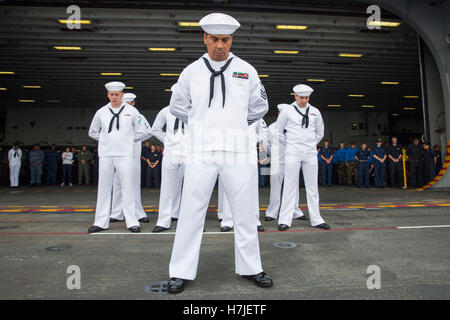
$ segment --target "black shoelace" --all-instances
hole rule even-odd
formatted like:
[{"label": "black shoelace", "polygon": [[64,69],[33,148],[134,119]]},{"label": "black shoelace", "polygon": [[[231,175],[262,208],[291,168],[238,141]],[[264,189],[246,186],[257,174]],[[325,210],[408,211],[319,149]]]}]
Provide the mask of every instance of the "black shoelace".
[{"label": "black shoelace", "polygon": [[215,71],[211,66],[209,62],[206,58],[203,58],[207,67],[212,74],[211,73],[210,82],[210,95],[209,104],[208,106],[209,108],[214,94],[214,87],[215,77],[219,75],[221,76],[222,93],[223,99],[223,106],[224,108],[225,100],[225,79],[223,73],[227,68],[230,64],[233,58],[231,58],[227,61],[225,65],[221,67],[220,71]]}]

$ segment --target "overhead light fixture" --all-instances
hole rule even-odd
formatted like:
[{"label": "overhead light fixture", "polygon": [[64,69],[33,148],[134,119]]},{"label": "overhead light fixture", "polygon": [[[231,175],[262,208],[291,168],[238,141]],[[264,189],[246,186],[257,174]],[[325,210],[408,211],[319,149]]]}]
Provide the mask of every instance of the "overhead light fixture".
[{"label": "overhead light fixture", "polygon": [[290,93],[290,95],[295,96],[295,93]]},{"label": "overhead light fixture", "polygon": [[276,54],[297,54],[300,52],[296,50],[274,50],[273,52]]},{"label": "overhead light fixture", "polygon": [[388,85],[398,85],[399,83],[400,82],[392,81],[382,81],[381,84]]},{"label": "overhead light fixture", "polygon": [[131,86],[127,86],[123,89],[130,90],[134,89],[135,88]]},{"label": "overhead light fixture", "polygon": [[420,97],[418,96],[404,96],[404,98],[414,99],[418,99]]},{"label": "overhead light fixture", "polygon": [[368,25],[373,26],[390,27],[397,27],[401,25],[401,23],[400,22],[386,21],[381,21],[371,20]]},{"label": "overhead light fixture", "polygon": [[15,72],[9,71],[0,71],[0,74],[6,74],[4,75],[9,74],[7,75],[11,74],[15,74]]},{"label": "overhead light fixture", "polygon": [[308,82],[324,82],[327,80],[323,79],[307,79]]},{"label": "overhead light fixture", "polygon": [[52,47],[56,50],[82,50],[82,47],[78,46],[54,46]]},{"label": "overhead light fixture", "polygon": [[328,107],[340,107],[343,105],[337,104],[329,104]]},{"label": "overhead light fixture", "polygon": [[416,110],[416,108],[414,107],[404,107],[403,110]]},{"label": "overhead light fixture", "polygon": [[177,49],[175,48],[148,48],[149,51],[161,51],[165,52],[170,51],[174,51]]},{"label": "overhead light fixture", "polygon": [[0,88],[0,91],[6,91],[8,89],[6,88]]},{"label": "overhead light fixture", "polygon": [[34,100],[20,99],[18,101],[22,103],[32,103],[36,101]]},{"label": "overhead light fixture", "polygon": [[285,30],[306,30],[308,27],[309,26],[301,25],[276,25],[276,29]]},{"label": "overhead light fixture", "polygon": [[348,94],[349,97],[365,97],[365,95],[361,94]]},{"label": "overhead light fixture", "polygon": [[357,58],[361,58],[363,55],[364,54],[348,53],[339,53],[339,55],[337,56],[342,57]]},{"label": "overhead light fixture", "polygon": [[171,92],[173,90],[169,89],[164,89],[165,92]]},{"label": "overhead light fixture", "polygon": [[91,24],[91,21],[89,20],[72,20],[58,19],[58,22],[62,24],[68,24],[66,23],[75,24]]},{"label": "overhead light fixture", "polygon": [[366,108],[375,108],[375,106],[373,105],[361,105],[361,107]]},{"label": "overhead light fixture", "polygon": [[160,73],[160,76],[178,76],[181,74],[175,73]]},{"label": "overhead light fixture", "polygon": [[122,73],[100,73],[100,75],[105,76],[122,76]]},{"label": "overhead light fixture", "polygon": [[186,22],[182,21],[184,22],[178,22],[178,26],[185,27],[198,27],[200,26],[199,22]]},{"label": "overhead light fixture", "polygon": [[400,114],[396,113],[393,113],[392,116],[398,116]]},{"label": "overhead light fixture", "polygon": [[260,74],[259,77],[262,78],[266,78],[270,76],[269,74]]},{"label": "overhead light fixture", "polygon": [[41,86],[37,85],[24,85],[21,87],[28,89],[38,89],[42,88]]},{"label": "overhead light fixture", "polygon": [[58,100],[46,100],[46,102],[51,103],[58,103],[62,101]]}]

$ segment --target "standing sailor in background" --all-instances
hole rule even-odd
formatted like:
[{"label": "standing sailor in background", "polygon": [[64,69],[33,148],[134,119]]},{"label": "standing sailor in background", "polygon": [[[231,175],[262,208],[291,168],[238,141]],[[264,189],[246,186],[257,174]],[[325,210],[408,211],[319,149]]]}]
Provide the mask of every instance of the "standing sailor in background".
[{"label": "standing sailor in background", "polygon": [[15,143],[13,147],[9,150],[8,154],[8,158],[10,171],[10,187],[15,188],[19,187],[19,177],[22,159],[22,155],[23,155],[22,151],[17,143]]},{"label": "standing sailor in background", "polygon": [[311,225],[318,228],[326,230],[331,229],[321,217],[319,209],[318,171],[317,145],[324,136],[324,124],[320,111],[308,103],[313,89],[307,85],[299,84],[293,88],[296,101],[282,111],[277,120],[280,134],[287,130],[286,136],[287,142],[285,156],[285,164],[284,187],[279,217],[279,231],[285,231],[290,228],[293,219],[294,213],[295,200],[299,191],[299,175],[300,169],[302,169],[307,197],[307,202]]},{"label": "standing sailor in background", "polygon": [[[273,122],[268,129],[268,136],[267,149],[271,159],[270,193],[270,202],[266,212],[265,221],[273,221],[277,219],[279,211],[281,199],[281,195],[284,177],[285,165],[286,136],[286,132],[280,132],[277,122]],[[294,219],[307,220],[306,216],[303,213],[298,207],[299,201],[299,194],[297,191],[294,206]],[[278,116],[284,108],[291,106],[288,104],[280,104],[277,106],[278,110]]]},{"label": "standing sailor in background", "polygon": [[382,139],[378,137],[376,144],[373,149],[372,154],[373,152],[374,162],[375,184],[376,187],[380,188],[384,188],[385,186],[386,163],[387,153],[385,148],[382,144]]},{"label": "standing sailor in background", "polygon": [[[133,180],[135,197],[136,202],[135,207],[135,211],[138,221],[144,223],[149,223],[149,219],[142,206],[141,193],[141,185],[140,181],[141,177],[141,162],[140,160],[142,148],[142,141],[134,141],[134,148],[133,155],[135,163],[134,164],[134,176]],[[122,221],[125,219],[122,207],[122,194],[120,180],[118,171],[114,171],[112,205],[110,222],[117,222]],[[129,104],[135,108],[135,103],[136,95],[132,93],[125,93],[123,96],[122,101]],[[141,115],[141,121],[145,121],[148,127],[150,128],[145,117]],[[143,139],[144,140],[151,137],[151,134]]]},{"label": "standing sailor in background", "polygon": [[[162,232],[170,229],[171,221],[175,221],[178,219],[180,207],[184,172],[184,162],[187,150],[186,140],[188,127],[185,123],[171,114],[168,105],[159,112],[152,126],[152,134],[160,140],[164,145],[164,161],[162,162],[161,183],[161,189],[160,194],[158,220],[152,232]],[[166,132],[162,131],[164,126],[166,126]]]},{"label": "standing sailor in background", "polygon": [[[218,199],[219,203],[218,208],[218,214],[220,210],[219,220],[221,220],[221,232],[227,232],[232,230],[234,225],[233,222],[233,217],[229,200],[225,193],[223,184],[219,175]],[[249,131],[250,137],[254,139],[249,142],[254,147],[251,152],[255,152],[252,158],[257,158],[256,152],[257,154],[256,144],[257,142],[262,145],[263,149],[267,151],[267,126],[264,120],[262,119],[256,121],[249,126]],[[260,215],[259,204],[258,171],[258,164],[255,162],[253,170],[253,174],[251,183],[254,194],[251,200],[253,203],[253,210],[257,218],[257,229],[259,233],[265,231],[259,219]]]},{"label": "standing sailor in background", "polygon": [[201,18],[200,25],[204,31],[203,40],[208,52],[183,70],[173,90],[169,107],[172,114],[189,125],[188,159],[186,163],[182,198],[180,212],[169,269],[168,293],[182,292],[187,281],[195,279],[197,271],[201,242],[207,209],[218,175],[223,181],[224,190],[230,202],[235,232],[235,261],[236,273],[262,287],[272,287],[272,281],[262,268],[256,224],[257,220],[253,210],[254,203],[251,199],[254,195],[252,180],[255,159],[250,159],[252,145],[249,140],[248,124],[261,119],[268,111],[267,95],[255,68],[245,61],[229,52],[233,38],[232,34],[241,24],[229,15],[214,13]]},{"label": "standing sailor in background", "polygon": [[128,229],[132,232],[140,232],[140,227],[135,212],[136,208],[135,191],[135,143],[149,137],[150,131],[148,124],[135,108],[127,103],[122,102],[124,85],[120,82],[110,82],[105,85],[110,103],[100,108],[94,116],[89,131],[89,136],[98,141],[99,167],[99,181],[94,225],[88,229],[89,233],[104,231],[109,228],[109,222],[111,203],[111,195],[113,187],[113,172],[117,171],[121,186],[122,196],[122,208]]},{"label": "standing sailor in background", "polygon": [[322,165],[322,186],[326,186],[331,187],[332,185],[332,177],[333,165],[332,161],[334,156],[333,151],[329,144],[328,140],[324,140],[324,146],[321,148],[319,153],[320,155],[321,160],[323,160]]}]

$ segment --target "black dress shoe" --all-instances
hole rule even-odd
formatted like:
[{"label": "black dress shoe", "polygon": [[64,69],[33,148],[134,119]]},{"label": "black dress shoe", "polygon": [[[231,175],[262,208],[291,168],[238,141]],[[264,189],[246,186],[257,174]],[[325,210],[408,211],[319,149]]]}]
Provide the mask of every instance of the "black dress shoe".
[{"label": "black dress shoe", "polygon": [[169,230],[169,228],[166,228],[159,226],[156,225],[153,229],[152,232],[155,233],[163,232],[164,231]]},{"label": "black dress shoe", "polygon": [[171,218],[171,220],[172,222],[177,221],[178,221],[178,218]]},{"label": "black dress shoe", "polygon": [[277,219],[274,218],[266,216],[265,219],[265,221],[273,221]]},{"label": "black dress shoe", "polygon": [[262,272],[256,275],[244,276],[243,277],[254,282],[254,284],[260,287],[267,288],[271,287],[273,286],[273,282],[270,278],[265,272]]},{"label": "black dress shoe", "polygon": [[306,216],[304,215],[302,216],[301,216],[297,218],[294,219],[298,220],[302,220],[307,221],[308,220]]},{"label": "black dress shoe", "polygon": [[104,229],[100,227],[93,225],[95,226],[91,226],[88,230],[88,233],[91,233],[100,232],[108,229]]},{"label": "black dress shoe", "polygon": [[279,231],[285,231],[289,229],[289,226],[288,226],[284,224],[280,224],[278,228]]},{"label": "black dress shoe", "polygon": [[121,222],[125,220],[114,219],[116,218],[110,218],[109,222],[112,223]]},{"label": "black dress shoe", "polygon": [[325,230],[329,230],[330,228],[328,224],[324,223],[323,223],[321,224],[320,224],[316,226],[313,227],[321,229]]},{"label": "black dress shoe", "polygon": [[260,232],[264,232],[265,230],[263,226],[262,225],[258,225],[260,226],[257,226],[257,231]]},{"label": "black dress shoe", "polygon": [[188,281],[188,280],[177,278],[170,278],[168,282],[168,293],[173,293],[171,294],[183,292],[182,291],[184,290],[184,287]]},{"label": "black dress shoe", "polygon": [[222,219],[218,219],[218,222],[221,223],[222,221]]},{"label": "black dress shoe", "polygon": [[221,232],[228,232],[232,230],[232,228],[228,226],[221,227]]},{"label": "black dress shoe", "polygon": [[142,218],[141,218],[137,221],[144,223],[149,223],[150,222],[148,217],[147,216]]},{"label": "black dress shoe", "polygon": [[138,233],[141,232],[140,227],[138,226],[135,226],[128,228],[129,231],[134,233]]}]

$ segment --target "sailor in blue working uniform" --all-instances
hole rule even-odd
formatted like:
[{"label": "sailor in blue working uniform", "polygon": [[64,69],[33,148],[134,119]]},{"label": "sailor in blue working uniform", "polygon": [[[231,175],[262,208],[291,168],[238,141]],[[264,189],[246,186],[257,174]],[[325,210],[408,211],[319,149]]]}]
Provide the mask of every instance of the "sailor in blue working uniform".
[{"label": "sailor in blue working uniform", "polygon": [[386,150],[382,144],[382,142],[381,138],[378,138],[376,144],[373,149],[373,156],[375,160],[374,163],[375,183],[375,187],[382,188],[386,187],[385,186],[386,162],[387,155]]},{"label": "sailor in blue working uniform", "polygon": [[56,150],[56,146],[52,143],[51,148],[51,149],[47,151],[45,159],[47,164],[47,176],[46,181],[47,185],[56,185],[58,163],[61,159],[61,157],[60,153]]},{"label": "sailor in blue working uniform", "polygon": [[320,150],[319,154],[322,161],[322,185],[331,187],[332,185],[332,171],[333,163],[332,165],[333,155],[333,151],[331,147],[329,146],[329,142],[325,139],[324,144],[324,145]]},{"label": "sailor in blue working uniform", "polygon": [[410,160],[410,181],[409,185],[413,188],[421,187],[423,184],[423,146],[419,144],[419,139],[414,137],[413,143],[408,146],[406,151],[408,156]]},{"label": "sailor in blue working uniform", "polygon": [[391,180],[390,178],[391,183],[391,187],[396,188],[401,187],[402,175],[402,151],[401,147],[397,142],[397,137],[393,136],[391,139],[392,142],[388,148],[389,165],[389,169]]},{"label": "sailor in blue working uniform", "polygon": [[426,142],[423,147],[424,148],[423,152],[424,164],[424,180],[425,184],[429,183],[435,176],[435,172],[436,160],[437,160],[435,152],[431,147],[430,143]]},{"label": "sailor in blue working uniform", "polygon": [[359,162],[358,167],[358,186],[359,188],[363,187],[363,183],[368,189],[369,187],[369,164],[368,162],[371,155],[370,151],[367,148],[367,144],[363,142],[360,149],[356,152],[355,156],[355,160]]}]

